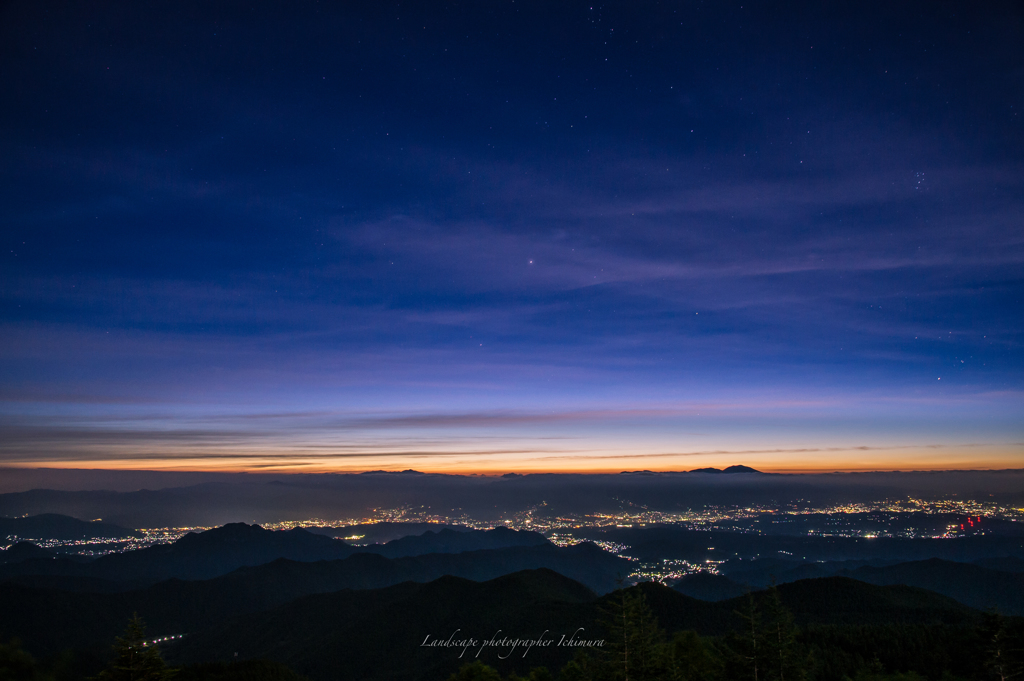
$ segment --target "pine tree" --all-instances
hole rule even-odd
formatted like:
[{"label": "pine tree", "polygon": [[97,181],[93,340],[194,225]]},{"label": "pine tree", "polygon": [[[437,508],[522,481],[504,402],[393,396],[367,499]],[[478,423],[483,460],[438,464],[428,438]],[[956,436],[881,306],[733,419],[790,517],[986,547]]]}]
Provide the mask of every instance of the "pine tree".
[{"label": "pine tree", "polygon": [[720,664],[712,650],[694,631],[683,631],[676,633],[668,647],[668,678],[672,681],[707,681],[718,676]]},{"label": "pine tree", "polygon": [[[764,681],[763,659],[764,655],[764,647],[762,623],[762,615],[757,602],[752,593],[747,594],[747,607],[745,611],[736,613],[744,622],[742,630],[734,635],[727,637],[727,645],[734,654],[732,662],[734,666],[738,666],[745,672],[744,677],[756,681]],[[740,676],[734,672],[732,676]]]},{"label": "pine tree", "polygon": [[559,681],[595,681],[607,675],[605,665],[593,654],[585,649],[579,649],[573,658],[559,671]]},{"label": "pine tree", "polygon": [[763,619],[763,637],[762,647],[764,666],[764,681],[800,681],[805,677],[799,661],[796,629],[792,615],[783,605],[777,588],[773,582],[762,603]]},{"label": "pine tree", "polygon": [[610,607],[605,610],[605,625],[608,630],[606,660],[612,679],[624,681],[649,681],[663,677],[666,672],[666,653],[663,633],[658,626],[642,592],[638,590],[620,590],[610,602]]},{"label": "pine tree", "polygon": [[986,613],[979,633],[986,647],[986,666],[991,678],[1001,681],[1011,681],[1015,679],[1024,679],[1024,630],[1018,621],[1014,627],[1005,617],[995,613]]},{"label": "pine tree", "polygon": [[114,646],[115,658],[111,665],[96,677],[97,681],[164,681],[171,678],[173,672],[167,669],[158,649],[155,645],[149,644],[145,636],[145,625],[138,615],[134,614],[128,625],[124,635],[116,639]]},{"label": "pine tree", "polygon": [[791,614],[782,603],[777,588],[773,584],[764,595],[759,597],[748,593],[746,609],[735,613],[744,621],[742,630],[726,637],[725,642],[729,655],[728,664],[730,676],[755,681],[801,681],[805,678],[804,658],[797,641],[797,630]]}]

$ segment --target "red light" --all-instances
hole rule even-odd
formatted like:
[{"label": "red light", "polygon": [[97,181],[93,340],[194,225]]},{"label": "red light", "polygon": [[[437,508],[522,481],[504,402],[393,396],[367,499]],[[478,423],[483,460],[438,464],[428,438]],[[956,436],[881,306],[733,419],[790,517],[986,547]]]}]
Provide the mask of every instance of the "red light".
[{"label": "red light", "polygon": [[964,531],[964,526],[962,523],[960,527],[962,531],[963,529]]}]

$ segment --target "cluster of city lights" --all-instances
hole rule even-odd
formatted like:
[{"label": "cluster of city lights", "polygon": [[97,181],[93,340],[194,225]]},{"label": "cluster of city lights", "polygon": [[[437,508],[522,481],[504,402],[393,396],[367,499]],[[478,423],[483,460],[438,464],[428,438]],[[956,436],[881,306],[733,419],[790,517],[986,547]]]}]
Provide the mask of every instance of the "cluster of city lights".
[{"label": "cluster of city lights", "polygon": [[[629,547],[614,542],[575,537],[572,530],[628,528],[669,525],[700,531],[721,531],[764,534],[756,524],[762,520],[773,524],[810,516],[828,516],[825,528],[809,528],[804,536],[874,538],[884,537],[952,539],[972,534],[983,534],[982,519],[997,518],[1013,522],[1024,521],[1024,508],[1008,507],[993,502],[967,499],[946,499],[932,500],[906,498],[898,500],[816,506],[800,501],[784,505],[712,506],[679,512],[654,511],[624,500],[618,500],[625,508],[621,511],[584,514],[546,515],[546,502],[498,519],[477,520],[464,513],[447,515],[425,506],[372,509],[367,515],[332,519],[316,518],[262,523],[262,527],[271,530],[326,528],[336,529],[382,523],[411,523],[459,526],[471,529],[488,530],[500,527],[541,533],[557,546],[568,546],[588,541],[626,559],[637,560],[624,553]],[[143,528],[137,531],[143,536],[122,538],[110,537],[64,540],[11,535],[0,540],[0,549],[25,540],[57,552],[93,556],[140,549],[159,544],[173,543],[189,532],[203,532],[211,527],[187,527]],[[915,526],[926,525],[928,516],[957,515],[958,520],[934,531]],[[920,517],[923,522],[913,526],[891,529],[886,526],[887,519]],[[874,513],[877,527],[866,529],[844,519],[862,518]],[[694,565],[673,565],[685,574],[715,569],[712,564]],[[665,565],[645,566],[645,572],[665,574]],[[354,532],[340,539],[354,543],[366,535]]]}]

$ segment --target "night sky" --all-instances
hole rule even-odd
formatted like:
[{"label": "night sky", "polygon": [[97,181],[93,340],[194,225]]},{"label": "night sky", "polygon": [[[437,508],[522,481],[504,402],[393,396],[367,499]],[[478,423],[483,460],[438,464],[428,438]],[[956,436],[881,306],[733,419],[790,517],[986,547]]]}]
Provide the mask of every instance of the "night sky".
[{"label": "night sky", "polygon": [[338,471],[413,468],[426,471],[677,470],[743,463],[766,471],[1024,467],[1024,6],[1019,2],[530,2],[54,2],[21,0],[0,8],[0,465],[96,468]]}]

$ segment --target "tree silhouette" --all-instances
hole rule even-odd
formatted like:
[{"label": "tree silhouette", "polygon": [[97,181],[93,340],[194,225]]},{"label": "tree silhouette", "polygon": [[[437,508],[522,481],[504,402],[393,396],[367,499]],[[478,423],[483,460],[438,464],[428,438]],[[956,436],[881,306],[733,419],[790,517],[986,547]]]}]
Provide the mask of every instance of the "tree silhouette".
[{"label": "tree silhouette", "polygon": [[764,646],[762,620],[762,615],[758,602],[752,593],[748,593],[744,610],[735,612],[743,621],[742,629],[738,632],[730,632],[726,639],[726,645],[729,652],[729,677],[749,679],[753,681],[764,681]]},{"label": "tree silhouette", "polygon": [[689,630],[676,633],[668,645],[668,678],[672,681],[705,681],[718,677],[720,664],[714,652],[701,638],[696,632]]},{"label": "tree silhouette", "polygon": [[116,639],[114,646],[115,658],[111,665],[96,677],[97,681],[163,681],[171,678],[173,672],[166,667],[157,647],[149,643],[145,636],[145,628],[144,623],[136,612],[129,622],[124,635]]},{"label": "tree silhouette", "polygon": [[545,667],[535,667],[524,677],[519,676],[513,671],[506,677],[506,681],[554,681],[554,678],[549,670]]},{"label": "tree silhouette", "polygon": [[663,677],[666,670],[666,655],[663,631],[659,628],[643,593],[637,589],[619,590],[604,612],[606,628],[608,632],[605,660],[612,679],[627,681],[649,681]]},{"label": "tree silhouette", "polygon": [[449,681],[501,681],[500,674],[493,668],[477,660],[471,663],[464,664],[458,671],[449,677]]},{"label": "tree silhouette", "polygon": [[1024,628],[1019,621],[1011,623],[1004,617],[995,613],[986,613],[979,631],[985,647],[986,666],[991,678],[1001,681],[1011,681],[1015,679],[1024,679]]},{"label": "tree silhouette", "polygon": [[604,676],[605,666],[589,651],[582,649],[577,651],[573,659],[568,662],[559,672],[559,681],[594,681]]},{"label": "tree silhouette", "polygon": [[746,606],[743,611],[736,612],[743,622],[742,631],[729,634],[724,641],[728,651],[728,676],[753,681],[802,681],[805,677],[804,665],[797,641],[797,631],[791,614],[782,603],[774,583],[763,596],[757,597],[748,593]]},{"label": "tree silhouette", "polygon": [[15,639],[5,644],[0,643],[0,679],[7,681],[41,681],[48,678],[40,673],[37,667],[35,659],[21,647],[19,639]]},{"label": "tree silhouette", "polygon": [[797,633],[792,614],[783,605],[777,588],[773,582],[762,603],[763,621],[763,642],[762,649],[764,664],[764,680],[769,681],[801,681],[804,677],[804,672],[800,663],[796,637]]}]

